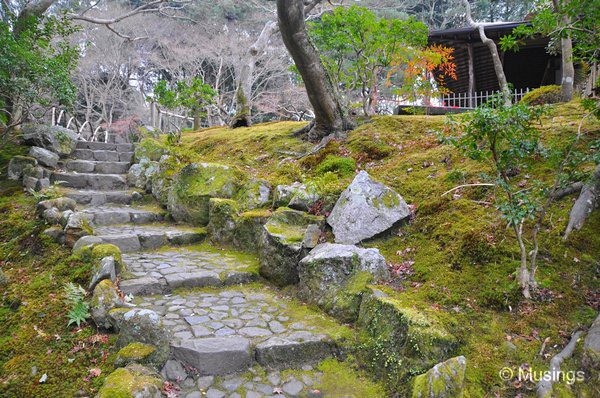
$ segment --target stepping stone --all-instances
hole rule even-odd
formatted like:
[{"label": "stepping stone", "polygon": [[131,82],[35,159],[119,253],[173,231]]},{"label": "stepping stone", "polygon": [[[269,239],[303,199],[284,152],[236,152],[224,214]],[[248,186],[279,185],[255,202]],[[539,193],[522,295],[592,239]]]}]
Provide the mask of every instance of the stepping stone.
[{"label": "stepping stone", "polygon": [[52,172],[50,176],[50,182],[57,182],[62,181],[61,185],[65,187],[98,190],[118,190],[128,188],[126,174],[98,174],[86,173]]},{"label": "stepping stone", "polygon": [[75,149],[71,155],[72,158],[80,160],[99,161],[122,162],[131,162],[133,158],[134,152],[119,152],[112,150],[102,150],[80,149]]},{"label": "stepping stone", "polygon": [[[249,283],[258,279],[256,263],[250,260],[243,260],[233,255],[198,251],[181,248],[167,251],[153,252],[127,253],[123,254],[123,261],[131,274],[141,276],[160,275],[166,286],[166,293],[180,287],[220,287],[235,284]],[[237,296],[232,296],[231,301],[234,305],[244,303],[247,299]],[[228,306],[214,306],[215,310],[227,310]]]},{"label": "stepping stone", "polygon": [[92,206],[94,207],[83,208],[76,213],[84,213],[90,215],[89,221],[92,226],[103,226],[126,223],[141,224],[163,221],[164,217],[162,212],[159,210],[151,211],[138,209],[130,207],[106,206]]},{"label": "stepping stone", "polygon": [[140,195],[135,191],[107,191],[85,190],[62,189],[64,196],[74,199],[79,204],[88,204],[94,206],[99,206],[109,204],[123,204],[121,205],[131,204],[135,195]]},{"label": "stepping stone", "polygon": [[78,141],[76,145],[76,149],[104,150],[114,151],[121,152],[133,152],[134,148],[134,144],[124,144],[106,143],[100,142],[82,141]]},{"label": "stepping stone", "polygon": [[138,251],[142,249],[155,249],[163,246],[172,245],[182,245],[196,243],[202,241],[206,235],[206,231],[201,228],[196,229],[164,225],[142,225],[138,226],[125,224],[117,226],[102,226],[94,228],[94,235],[99,237],[106,243],[110,243],[119,247],[123,253],[128,253]]},{"label": "stepping stone", "polygon": [[197,369],[200,375],[221,375],[233,373],[245,370],[251,366],[252,362],[252,353],[249,340],[241,337],[216,337],[214,338],[198,338],[186,340],[176,343],[171,346],[172,356],[184,363]]},{"label": "stepping stone", "polygon": [[[326,322],[337,331],[345,326],[338,325],[332,318],[326,318],[320,313],[304,313],[300,315],[288,310],[290,302],[267,289],[256,290],[252,288],[243,289],[229,288],[221,292],[191,291],[171,296],[137,296],[134,301],[140,307],[153,309],[163,319],[166,328],[170,329],[173,334],[170,344],[173,357],[180,360],[186,365],[199,368],[202,375],[218,375],[243,371],[255,362],[270,369],[283,369],[310,365],[339,353],[334,339],[327,334],[328,327]],[[268,318],[277,317],[287,317],[287,321],[278,322],[280,327],[270,331],[269,327],[248,326],[255,320],[263,321],[264,316]],[[304,325],[303,330],[295,330],[292,326]],[[250,315],[250,320],[246,321],[239,314]],[[244,297],[246,301],[239,302],[240,295]],[[233,366],[235,360],[240,361]]]},{"label": "stepping stone", "polygon": [[67,161],[59,163],[58,168],[80,173],[116,174],[126,174],[131,166],[130,162],[106,161],[82,160],[67,160]]}]

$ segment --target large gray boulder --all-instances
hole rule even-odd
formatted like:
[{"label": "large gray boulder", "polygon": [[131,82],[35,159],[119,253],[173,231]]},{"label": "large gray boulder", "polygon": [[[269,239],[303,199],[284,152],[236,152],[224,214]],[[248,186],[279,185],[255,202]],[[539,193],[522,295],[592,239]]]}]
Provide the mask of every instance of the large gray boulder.
[{"label": "large gray boulder", "polygon": [[51,126],[40,124],[27,124],[23,126],[22,133],[23,140],[29,145],[34,145],[46,149],[55,153],[62,157],[68,156],[75,150],[77,139],[77,134],[72,130],[64,128],[60,126]]},{"label": "large gray boulder", "polygon": [[23,177],[31,174],[32,170],[36,168],[37,164],[37,160],[31,157],[23,156],[15,156],[10,159],[7,170],[8,179],[13,180],[19,180]]},{"label": "large gray boulder", "polygon": [[324,221],[322,217],[314,216],[307,213],[287,208],[278,208],[271,216],[263,227],[259,247],[260,274],[279,286],[284,286],[298,283],[298,272],[297,267],[299,260],[309,252],[302,244],[308,227],[313,224],[322,225]]},{"label": "large gray boulder", "polygon": [[345,322],[354,322],[358,317],[362,296],[366,289],[366,285],[374,281],[380,281],[389,278],[389,272],[384,258],[377,249],[372,248],[366,249],[348,245],[325,243],[316,246],[309,254],[301,260],[298,266],[299,284],[299,292],[303,299],[318,306],[330,314]]},{"label": "large gray boulder", "polygon": [[442,363],[436,365],[424,374],[415,377],[413,384],[412,398],[462,398],[463,396],[465,374],[467,362],[465,356],[458,356],[450,359]]},{"label": "large gray boulder", "polygon": [[386,231],[400,221],[409,217],[410,213],[409,207],[399,194],[382,184],[371,179],[367,172],[361,171],[341,195],[327,220],[333,231],[336,243],[355,244],[367,239],[372,238],[381,233]]},{"label": "large gray boulder", "polygon": [[168,194],[167,207],[173,218],[177,221],[183,221],[197,225],[207,225],[209,220],[209,202],[211,198],[232,198],[242,185],[243,175],[233,168],[219,164],[199,163],[193,163],[184,167],[174,178]]},{"label": "large gray boulder", "polygon": [[35,158],[38,162],[40,164],[48,167],[55,168],[59,160],[59,156],[55,153],[43,148],[34,146],[30,148],[29,156]]}]

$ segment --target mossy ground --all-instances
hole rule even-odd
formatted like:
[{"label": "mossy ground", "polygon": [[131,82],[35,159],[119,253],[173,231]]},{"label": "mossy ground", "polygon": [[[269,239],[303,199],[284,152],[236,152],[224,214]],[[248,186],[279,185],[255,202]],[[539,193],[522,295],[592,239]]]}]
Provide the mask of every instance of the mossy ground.
[{"label": "mossy ground", "polygon": [[[226,161],[253,176],[265,179],[274,185],[296,181],[325,185],[316,170],[328,156],[351,157],[360,169],[366,170],[377,180],[393,188],[416,207],[415,219],[396,234],[370,242],[365,246],[377,247],[390,263],[410,263],[410,271],[399,285],[381,287],[396,300],[427,314],[460,341],[455,354],[468,357],[466,396],[530,396],[527,386],[501,380],[497,373],[505,366],[516,367],[527,362],[540,371],[547,368],[550,357],[564,346],[573,330],[590,325],[598,310],[600,234],[600,212],[593,213],[583,230],[575,233],[564,243],[561,238],[574,197],[568,197],[552,205],[540,236],[541,262],[537,276],[544,293],[532,302],[523,302],[514,276],[520,258],[515,240],[493,205],[494,191],[484,187],[466,188],[444,196],[444,192],[461,184],[480,182],[482,174],[492,172],[488,165],[467,159],[452,147],[440,144],[435,133],[444,127],[445,118],[440,116],[375,117],[352,132],[345,141],[333,141],[315,155],[299,157],[312,146],[290,136],[299,123],[280,122],[234,130],[215,128],[184,134],[181,150],[194,153],[208,161]],[[576,131],[583,112],[579,103],[555,105],[553,114],[544,118],[539,129],[545,143],[560,143],[564,134]],[[552,179],[550,163],[536,163],[521,173],[546,182]],[[325,181],[329,192],[341,192],[354,176],[335,176]],[[582,126],[588,138],[599,137],[600,123],[588,120]],[[577,392],[596,387],[579,384],[558,387]],[[551,340],[543,356],[537,355],[546,336]]]},{"label": "mossy ground", "polygon": [[[47,226],[35,216],[35,199],[23,193],[20,184],[5,180],[5,166],[11,154],[22,152],[23,149],[4,142],[0,152],[0,262],[0,268],[9,280],[9,284],[0,288],[0,397],[47,397],[74,396],[78,392],[93,396],[103,381],[105,376],[113,370],[112,361],[107,359],[113,342],[109,336],[98,334],[95,328],[83,324],[81,328],[67,327],[67,306],[64,302],[63,286],[70,281],[86,286],[89,281],[91,265],[76,256],[71,256],[69,250],[54,243],[40,234]],[[97,368],[101,370],[100,377],[94,377],[90,371]],[[43,383],[38,382],[45,373],[48,379]]]}]

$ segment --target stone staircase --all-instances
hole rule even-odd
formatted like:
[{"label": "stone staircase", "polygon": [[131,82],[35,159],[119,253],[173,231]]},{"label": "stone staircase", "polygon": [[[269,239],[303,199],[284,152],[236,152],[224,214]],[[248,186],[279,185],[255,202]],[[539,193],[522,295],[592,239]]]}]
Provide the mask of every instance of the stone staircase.
[{"label": "stone staircase", "polygon": [[[127,144],[110,144],[79,141],[71,159],[61,163],[60,170],[52,173],[51,181],[63,181],[62,188],[66,195],[78,203],[77,212],[87,219],[98,241],[114,244],[121,249],[126,270],[119,285],[123,292],[134,296],[134,302],[138,307],[155,311],[170,331],[171,358],[180,361],[187,371],[176,376],[182,390],[180,396],[188,398],[213,397],[323,396],[311,389],[323,375],[312,367],[320,361],[338,354],[341,336],[347,336],[347,328],[291,299],[282,297],[279,292],[259,280],[257,259],[249,255],[222,250],[201,242],[206,238],[206,230],[167,223],[164,212],[156,206],[135,204],[142,195],[128,188],[126,173],[132,161],[133,147]],[[282,372],[286,369],[296,369],[292,372]]]}]

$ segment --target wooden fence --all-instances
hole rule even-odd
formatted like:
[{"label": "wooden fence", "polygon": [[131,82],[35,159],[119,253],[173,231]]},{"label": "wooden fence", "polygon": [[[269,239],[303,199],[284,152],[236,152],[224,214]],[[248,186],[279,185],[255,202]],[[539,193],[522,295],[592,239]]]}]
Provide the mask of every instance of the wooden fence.
[{"label": "wooden fence", "polygon": [[[479,92],[475,92],[472,96],[466,93],[453,93],[442,96],[442,106],[454,108],[474,109],[475,108],[490,100],[490,98],[498,94],[500,91],[483,91]],[[512,89],[511,95],[513,104],[517,102],[526,94],[531,90],[528,88]]]}]

